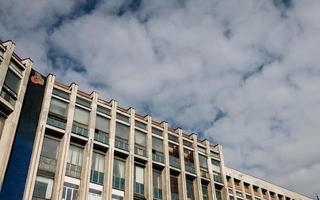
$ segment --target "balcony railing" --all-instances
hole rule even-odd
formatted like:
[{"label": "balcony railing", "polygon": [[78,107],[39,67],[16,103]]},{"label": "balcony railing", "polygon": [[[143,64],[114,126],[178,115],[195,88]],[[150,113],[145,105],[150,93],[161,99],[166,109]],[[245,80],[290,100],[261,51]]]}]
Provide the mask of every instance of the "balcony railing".
[{"label": "balcony railing", "polygon": [[135,193],[137,194],[144,195],[144,184],[138,183],[136,181],[135,186]]},{"label": "balcony railing", "polygon": [[117,189],[124,190],[125,186],[125,179],[123,178],[121,178],[113,176],[113,188]]},{"label": "balcony railing", "polygon": [[15,106],[15,101],[16,103],[17,98],[15,94],[14,95],[12,91],[11,93],[9,88],[8,90],[4,84],[3,87],[3,88],[1,92],[1,97],[13,106]]},{"label": "balcony railing", "polygon": [[98,141],[105,144],[109,144],[109,137],[107,133],[97,130],[95,132],[94,140]]},{"label": "balcony railing", "polygon": [[177,193],[173,193],[172,191],[171,196],[171,200],[179,200],[179,194]]},{"label": "balcony railing", "polygon": [[92,170],[91,169],[91,174],[90,181],[94,183],[96,183],[102,185],[103,183],[104,177],[104,173],[98,171]]},{"label": "balcony railing", "polygon": [[65,129],[66,124],[66,120],[49,114],[47,121],[47,124],[61,129]]},{"label": "balcony railing", "polygon": [[158,188],[154,188],[153,191],[153,195],[154,199],[157,199],[162,200],[162,190]]},{"label": "balcony railing", "polygon": [[200,170],[201,174],[202,177],[205,178],[209,179],[210,177],[208,172],[203,170]]},{"label": "balcony railing", "polygon": [[40,158],[39,165],[39,169],[45,171],[53,173],[55,173],[56,166],[57,164],[57,160],[52,158],[46,157],[41,155]]},{"label": "balcony railing", "polygon": [[174,157],[174,156],[171,155],[169,156],[170,166],[177,168],[180,168],[180,162],[179,158]]},{"label": "balcony railing", "polygon": [[147,153],[145,149],[146,148],[138,147],[140,146],[135,146],[135,154],[138,155],[145,157],[147,157]]},{"label": "balcony railing", "polygon": [[118,139],[115,139],[115,144],[114,144],[116,148],[117,148],[128,151],[128,145],[127,141],[122,140]]},{"label": "balcony railing", "polygon": [[160,162],[160,163],[164,163],[164,158],[163,154],[157,153],[153,153],[152,156],[153,161]]},{"label": "balcony railing", "polygon": [[72,128],[72,133],[74,133],[78,135],[85,136],[83,137],[88,137],[88,132],[87,128],[84,127],[84,125],[79,124],[75,122],[74,121]]},{"label": "balcony railing", "polygon": [[66,174],[66,175],[76,178],[80,178],[81,174],[81,166],[76,165],[69,163],[67,163]]},{"label": "balcony railing", "polygon": [[194,164],[190,162],[186,161],[185,162],[185,169],[186,171],[191,173],[195,173],[195,171]]},{"label": "balcony railing", "polygon": [[214,181],[219,183],[223,183],[221,175],[214,175]]}]

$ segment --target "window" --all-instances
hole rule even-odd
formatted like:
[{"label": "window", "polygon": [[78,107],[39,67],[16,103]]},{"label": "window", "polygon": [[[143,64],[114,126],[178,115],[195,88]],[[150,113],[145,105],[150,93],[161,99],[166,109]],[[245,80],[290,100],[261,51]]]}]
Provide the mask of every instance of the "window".
[{"label": "window", "polygon": [[146,130],[146,126],[148,126],[144,123],[136,120],[135,122],[135,126],[142,129]]},{"label": "window", "polygon": [[105,132],[105,133],[109,133],[110,125],[110,120],[104,117],[97,115],[96,118],[96,128],[97,130]]},{"label": "window", "polygon": [[200,167],[204,169],[208,169],[207,157],[199,154],[199,159]]},{"label": "window", "polygon": [[123,196],[119,196],[119,195],[112,194],[112,200],[123,200]]},{"label": "window", "polygon": [[102,193],[101,191],[90,188],[89,189],[88,200],[102,200]]},{"label": "window", "polygon": [[168,139],[174,142],[179,143],[179,138],[176,136],[172,134],[168,134]]},{"label": "window", "polygon": [[[58,153],[59,145],[59,141],[55,139],[47,137],[44,137],[41,153],[40,157],[39,166],[39,170],[42,170],[48,172],[55,173],[55,169],[56,169]],[[50,174],[53,176],[54,176],[54,174]]]},{"label": "window", "polygon": [[113,172],[113,188],[117,189],[124,190],[125,186],[125,162],[121,160],[117,159],[114,159]]},{"label": "window", "polygon": [[91,175],[91,179],[90,177],[91,182],[99,184],[103,184],[104,176],[104,166],[105,162],[104,155],[94,152],[93,153],[92,158]]},{"label": "window", "polygon": [[79,123],[83,125],[87,125],[89,124],[89,120],[90,116],[88,115],[90,115],[89,111],[82,109],[78,107],[76,107],[75,110],[74,117],[74,121]]},{"label": "window", "polygon": [[216,189],[215,194],[216,192],[216,199],[218,200],[222,200],[222,194],[221,190]]},{"label": "window", "polygon": [[109,116],[111,116],[111,110],[108,108],[106,108],[102,106],[98,105],[97,108],[97,112],[99,112]]},{"label": "window", "polygon": [[193,181],[189,180],[186,181],[187,193],[187,199],[189,200],[193,200],[195,199],[194,194],[194,192]]},{"label": "window", "polygon": [[139,145],[140,146],[146,147],[146,134],[140,131],[136,130],[135,131],[135,144]]},{"label": "window", "polygon": [[170,177],[170,181],[171,195],[171,199],[174,200],[179,200],[179,184],[178,177],[174,175],[171,175]]},{"label": "window", "polygon": [[118,113],[117,112],[116,118],[119,120],[123,121],[127,123],[129,123],[129,117],[125,115]]},{"label": "window", "polygon": [[86,110],[82,109],[78,107],[75,108],[74,117],[73,121],[74,120],[72,128],[72,132],[79,135],[87,137],[88,135],[88,127],[90,115],[90,112]]},{"label": "window", "polygon": [[246,195],[246,199],[248,200],[252,200],[252,196],[248,195]]},{"label": "window", "polygon": [[59,100],[55,98],[53,98],[52,97],[50,106],[49,110],[50,114],[55,114],[55,115],[65,119],[67,116],[67,103],[63,101]]},{"label": "window", "polygon": [[209,200],[208,187],[208,185],[202,184],[202,190],[203,196],[203,200]]},{"label": "window", "polygon": [[65,99],[69,100],[70,94],[64,91],[54,88],[53,87],[53,92],[51,92],[55,95]]},{"label": "window", "polygon": [[233,196],[229,196],[229,198],[230,200],[234,200],[234,197]]},{"label": "window", "polygon": [[78,198],[78,194],[79,186],[74,184],[65,182],[64,184],[63,191],[62,200],[77,200]]},{"label": "window", "polygon": [[5,122],[5,118],[4,117],[0,115],[0,140],[2,135],[2,134]]},{"label": "window", "polygon": [[135,131],[135,152],[138,156],[139,155],[146,157],[147,156],[145,148],[146,148],[146,134],[140,131],[136,130]]},{"label": "window", "polygon": [[206,149],[204,147],[200,146],[198,146],[198,151],[203,153],[206,154]]},{"label": "window", "polygon": [[163,131],[159,129],[152,127],[152,133],[156,135],[162,136],[163,135]]},{"label": "window", "polygon": [[236,195],[240,197],[244,197],[243,196],[242,192],[240,192],[236,191]]},{"label": "window", "polygon": [[153,173],[153,194],[155,199],[162,199],[162,178],[161,171],[155,170],[154,168]]},{"label": "window", "polygon": [[33,195],[33,197],[37,198],[46,199],[51,199],[53,183],[53,180],[51,179],[39,176],[37,176],[36,179]]},{"label": "window", "polygon": [[185,170],[191,173],[195,173],[194,162],[193,151],[186,149],[184,149],[185,166]]},{"label": "window", "polygon": [[116,137],[118,137],[124,139],[124,140],[128,140],[128,137],[130,130],[129,126],[119,123],[116,123],[116,134],[115,132]]},{"label": "window", "polygon": [[160,139],[155,137],[152,137],[152,149],[158,152],[164,153],[163,152],[163,140]]},{"label": "window", "polygon": [[77,178],[80,178],[81,174],[82,163],[83,157],[83,153],[82,148],[77,147],[77,146],[72,145],[69,147],[69,151],[67,164],[66,175]]},{"label": "window", "polygon": [[137,166],[135,166],[135,193],[138,194],[144,195],[144,168]]},{"label": "window", "polygon": [[7,72],[6,77],[4,83],[4,85],[11,91],[9,92],[13,92],[16,96],[17,95],[19,90],[20,84],[20,82],[21,78],[17,75],[9,68]]},{"label": "window", "polygon": [[77,97],[76,99],[76,103],[83,106],[90,108],[91,106],[91,102],[90,101],[80,97]]}]

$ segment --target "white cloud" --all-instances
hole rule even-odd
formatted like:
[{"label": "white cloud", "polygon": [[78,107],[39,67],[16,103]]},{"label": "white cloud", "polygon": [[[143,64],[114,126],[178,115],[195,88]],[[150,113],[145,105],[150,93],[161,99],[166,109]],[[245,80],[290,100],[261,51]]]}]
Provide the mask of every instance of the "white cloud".
[{"label": "white cloud", "polygon": [[[86,91],[96,88],[103,97],[117,99],[126,106],[132,105],[142,112],[151,112],[156,118],[168,121],[190,131],[199,131],[212,140],[223,144],[227,164],[308,195],[313,195],[320,186],[319,179],[319,134],[320,126],[317,120],[320,112],[320,72],[318,50],[320,43],[320,16],[318,12],[320,5],[317,1],[292,1],[290,8],[285,8],[285,4],[275,7],[272,1],[264,0],[233,1],[235,0],[193,1],[142,1],[140,9],[135,12],[126,11],[121,17],[114,15],[121,5],[118,1],[99,2],[95,11],[77,18],[65,20],[51,32],[46,30],[56,21],[55,15],[65,16],[73,12],[74,2],[63,5],[59,2],[38,5],[32,14],[28,13],[23,15],[25,20],[29,20],[31,24],[25,25],[25,21],[15,22],[22,6],[18,1],[19,6],[5,18],[0,18],[0,24],[5,27],[0,32],[4,37],[14,39],[24,55],[31,56],[36,62],[37,68],[44,72],[54,70],[60,80],[67,82],[75,81]],[[65,58],[58,58],[59,62],[53,63],[47,57],[48,52],[53,50],[78,63],[65,66]],[[86,68],[81,73],[69,68],[74,65]],[[224,117],[216,121],[219,114],[224,113]],[[24,34],[19,33],[19,28],[25,30]],[[34,29],[41,24],[44,28]]]}]

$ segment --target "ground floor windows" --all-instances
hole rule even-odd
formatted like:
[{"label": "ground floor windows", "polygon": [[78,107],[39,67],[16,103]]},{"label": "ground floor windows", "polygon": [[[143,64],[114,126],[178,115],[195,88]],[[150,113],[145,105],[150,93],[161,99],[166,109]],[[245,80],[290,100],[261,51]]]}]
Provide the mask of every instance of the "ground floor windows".
[{"label": "ground floor windows", "polygon": [[46,199],[51,199],[52,194],[53,180],[45,177],[37,176],[36,179],[35,186],[33,194],[33,198]]},{"label": "ground floor windows", "polygon": [[76,200],[78,199],[79,191],[79,186],[71,183],[65,182],[64,185],[63,191],[62,200]]}]

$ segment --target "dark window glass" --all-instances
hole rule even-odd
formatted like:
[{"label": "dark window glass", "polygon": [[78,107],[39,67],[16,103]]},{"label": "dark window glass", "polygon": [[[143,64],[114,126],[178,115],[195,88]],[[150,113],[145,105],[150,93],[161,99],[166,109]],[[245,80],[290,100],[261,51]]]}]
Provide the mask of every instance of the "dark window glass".
[{"label": "dark window glass", "polygon": [[204,169],[208,169],[207,157],[202,155],[199,155],[199,159],[200,167]]},{"label": "dark window glass", "polygon": [[119,123],[116,123],[116,134],[115,134],[116,136],[126,140],[128,140],[128,137],[130,129],[129,126]]},{"label": "dark window glass", "polygon": [[4,126],[5,122],[5,118],[0,115],[0,138],[1,138]]},{"label": "dark window glass", "polygon": [[194,200],[195,199],[194,194],[194,192],[193,181],[189,180],[188,179],[186,183],[187,189],[187,198],[191,200]]},{"label": "dark window glass", "polygon": [[4,85],[10,89],[10,90],[16,94],[18,93],[20,84],[20,80],[21,80],[19,76],[14,73],[11,69],[8,69],[4,83]]},{"label": "dark window glass", "polygon": [[129,117],[125,115],[118,113],[117,112],[116,118],[122,121],[129,123]]},{"label": "dark window glass", "polygon": [[97,111],[106,115],[111,116],[111,110],[108,108],[106,108],[102,106],[98,105],[97,107]]},{"label": "dark window glass", "polygon": [[144,123],[136,120],[135,122],[135,126],[142,129],[146,130],[146,126],[148,126]]},{"label": "dark window glass", "polygon": [[143,132],[136,130],[135,131],[135,144],[139,145],[140,146],[146,147],[146,134]]},{"label": "dark window glass", "polygon": [[61,117],[66,118],[67,114],[67,108],[68,104],[67,103],[57,99],[56,98],[52,98],[51,101],[49,112],[53,114],[57,115]]},{"label": "dark window glass", "polygon": [[61,90],[54,88],[53,90],[53,94],[62,98],[69,100],[70,94]]},{"label": "dark window glass", "polygon": [[163,140],[160,139],[155,137],[152,137],[152,149],[162,153],[163,151]]},{"label": "dark window glass", "polygon": [[159,129],[152,127],[152,133],[157,135],[162,136],[163,135],[163,131]]},{"label": "dark window glass", "polygon": [[104,117],[97,115],[96,120],[96,129],[97,129],[104,132],[109,133],[110,121],[110,120]]},{"label": "dark window glass", "polygon": [[90,108],[91,106],[91,102],[85,99],[78,97],[76,99],[76,103],[83,106]]}]

